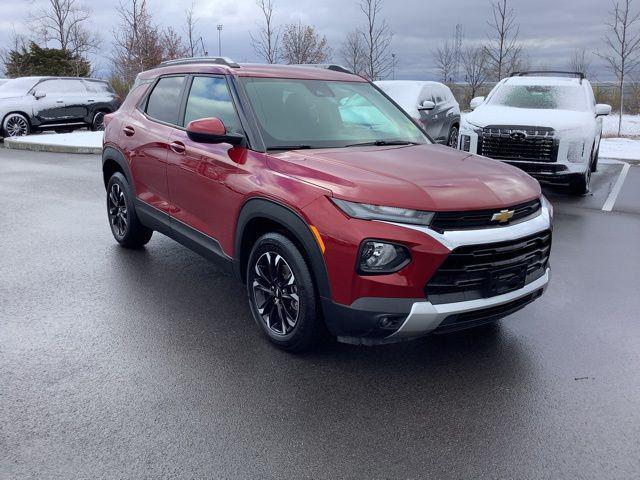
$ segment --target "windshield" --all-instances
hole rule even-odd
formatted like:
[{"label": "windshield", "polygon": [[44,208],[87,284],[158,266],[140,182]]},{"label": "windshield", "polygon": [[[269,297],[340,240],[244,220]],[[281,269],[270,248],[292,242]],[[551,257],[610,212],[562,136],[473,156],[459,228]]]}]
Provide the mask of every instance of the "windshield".
[{"label": "windshield", "polygon": [[38,79],[28,78],[18,78],[16,79],[11,79],[0,85],[0,93],[14,93],[24,95],[26,95],[33,86],[37,83]]},{"label": "windshield", "polygon": [[584,111],[588,109],[588,104],[584,89],[578,86],[510,85],[503,85],[488,99],[488,104],[507,106],[516,108],[539,109],[559,109],[577,111]]},{"label": "windshield", "polygon": [[429,143],[428,139],[414,123],[371,84],[363,82],[349,82],[268,78],[247,78],[241,80],[257,119],[264,140],[268,149],[288,148],[324,148],[343,147],[369,143],[376,144]]}]

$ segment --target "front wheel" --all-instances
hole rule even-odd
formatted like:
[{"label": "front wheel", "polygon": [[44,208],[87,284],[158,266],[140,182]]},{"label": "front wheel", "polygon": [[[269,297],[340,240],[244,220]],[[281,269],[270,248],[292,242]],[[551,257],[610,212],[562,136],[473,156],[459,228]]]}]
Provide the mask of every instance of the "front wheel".
[{"label": "front wheel", "polygon": [[458,126],[455,125],[451,127],[447,143],[448,146],[452,148],[457,148],[458,146],[458,141],[459,131]]},{"label": "front wheel", "polygon": [[298,248],[286,237],[277,233],[267,233],[257,240],[250,255],[247,268],[247,290],[251,312],[257,324],[270,341],[283,350],[297,352],[306,350],[318,342],[323,333],[323,323],[320,313],[314,286],[309,268]]},{"label": "front wheel", "polygon": [[23,114],[13,113],[6,116],[1,127],[6,137],[10,137],[27,136],[30,132],[30,125],[28,120]]},{"label": "front wheel", "polygon": [[109,180],[107,187],[107,209],[109,222],[113,236],[118,243],[126,248],[140,248],[149,242],[154,231],[142,225],[136,214],[132,195],[126,178],[121,172],[115,172]]},{"label": "front wheel", "polygon": [[570,180],[569,189],[569,193],[573,195],[586,195],[589,191],[591,176],[592,171],[590,166],[588,166],[586,171],[582,174],[578,174]]}]

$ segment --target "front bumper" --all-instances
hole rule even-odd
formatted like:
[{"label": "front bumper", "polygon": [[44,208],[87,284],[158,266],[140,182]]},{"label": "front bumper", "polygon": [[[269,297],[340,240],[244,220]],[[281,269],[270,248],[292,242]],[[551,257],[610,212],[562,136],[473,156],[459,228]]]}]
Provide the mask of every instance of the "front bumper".
[{"label": "front bumper", "polygon": [[[550,271],[548,267],[543,275],[527,284],[522,288],[504,294],[491,297],[451,303],[435,304],[423,297],[413,299],[368,297],[358,299],[351,305],[339,305],[328,299],[323,299],[323,308],[328,326],[340,341],[347,343],[372,345],[398,342],[423,336],[432,332],[436,333],[462,329],[497,320],[511,314],[540,297],[547,287],[550,277]],[[504,227],[469,230],[448,231],[440,233],[425,227],[404,225],[404,227],[419,231],[431,237],[451,251],[459,247],[516,240],[551,229],[552,225],[552,213],[549,205],[544,201],[540,214],[530,220]]]}]

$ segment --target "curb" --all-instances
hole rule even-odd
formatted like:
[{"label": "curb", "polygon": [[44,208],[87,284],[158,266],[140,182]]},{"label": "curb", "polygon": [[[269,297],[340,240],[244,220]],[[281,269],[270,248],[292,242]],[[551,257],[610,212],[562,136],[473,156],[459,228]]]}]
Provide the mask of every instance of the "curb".
[{"label": "curb", "polygon": [[55,145],[43,143],[29,143],[9,138],[4,138],[4,146],[9,149],[24,150],[38,152],[65,153],[78,154],[89,154],[102,155],[102,147],[82,147],[70,145]]}]

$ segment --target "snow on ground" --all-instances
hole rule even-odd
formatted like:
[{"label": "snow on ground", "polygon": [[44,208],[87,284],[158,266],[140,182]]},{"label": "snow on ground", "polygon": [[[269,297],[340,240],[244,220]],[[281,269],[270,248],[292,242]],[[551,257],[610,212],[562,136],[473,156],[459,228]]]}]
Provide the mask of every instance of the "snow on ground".
[{"label": "snow on ground", "polygon": [[102,148],[103,132],[75,131],[76,132],[57,134],[36,134],[23,137],[15,137],[11,139],[21,143],[27,143],[43,145],[67,146],[71,146],[83,148]]},{"label": "snow on ground", "polygon": [[600,149],[599,158],[603,158],[623,160],[631,160],[640,161],[640,140],[636,140],[627,138],[603,138],[601,142]]},{"label": "snow on ground", "polygon": [[[621,137],[640,137],[640,115],[623,115]],[[611,115],[603,118],[603,136],[608,137],[618,137],[618,131],[619,115]]]}]

